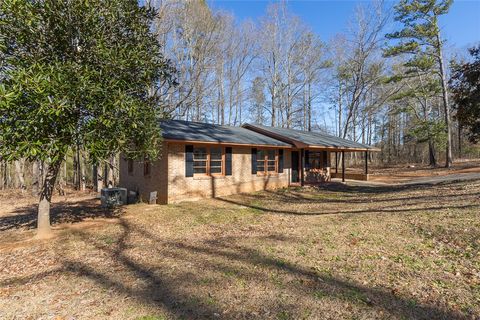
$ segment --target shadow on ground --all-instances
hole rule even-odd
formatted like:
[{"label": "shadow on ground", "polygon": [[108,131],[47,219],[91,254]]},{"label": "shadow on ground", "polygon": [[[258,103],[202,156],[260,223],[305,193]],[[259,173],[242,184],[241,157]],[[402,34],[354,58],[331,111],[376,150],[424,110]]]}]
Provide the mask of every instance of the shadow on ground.
[{"label": "shadow on ground", "polygon": [[[399,193],[406,191],[414,191],[425,190],[433,186],[429,184],[399,185],[385,186],[367,186],[349,185],[334,182],[315,187],[315,192],[322,196],[322,192],[329,192],[326,196],[321,198],[307,197],[301,192],[296,192],[296,188],[272,191],[264,190],[263,193],[245,194],[240,198],[233,196],[215,198],[229,204],[244,206],[259,211],[279,214],[300,215],[354,214],[369,213],[399,213],[432,210],[439,210],[447,208],[457,209],[480,208],[480,203],[473,203],[461,205],[438,204],[438,200],[446,201],[450,199],[454,200],[459,197],[470,198],[480,198],[480,193],[473,193],[465,192],[453,194],[431,194],[383,198],[375,196]],[[86,219],[99,218],[116,218],[120,216],[121,210],[104,208],[100,206],[99,200],[94,198],[77,202],[63,202],[52,204],[51,215],[51,225],[62,223],[77,223]],[[391,203],[397,201],[402,202],[402,206],[396,205],[378,205],[373,208],[359,209],[336,210],[331,207],[321,210],[297,211],[274,208],[263,205],[258,205],[259,200],[273,198],[277,201],[284,201],[290,203],[294,201],[298,204],[310,203],[360,205],[371,203],[374,198],[376,203]],[[36,227],[37,215],[37,205],[17,208],[12,215],[0,217],[0,232],[12,229],[31,229]],[[457,181],[446,181],[435,185],[444,186],[454,185]],[[415,205],[421,202],[428,204],[429,206],[409,207],[409,205]]]},{"label": "shadow on ground", "polygon": [[[51,224],[53,225],[61,223],[76,223],[93,218],[114,218],[118,217],[120,213],[120,209],[112,209],[101,207],[99,199],[91,199],[75,202],[61,202],[52,204],[51,211]],[[36,227],[37,221],[37,205],[30,205],[15,209],[12,214],[12,215],[0,217],[0,231],[23,228],[24,229],[31,229]]]},{"label": "shadow on ground", "polygon": [[[383,311],[385,318],[414,319],[464,319],[460,313],[431,304],[412,304],[416,297],[398,293],[386,287],[370,287],[331,274],[327,274],[307,265],[278,259],[261,251],[255,244],[267,240],[282,242],[295,241],[286,236],[264,235],[252,240],[252,236],[244,235],[214,238],[210,240],[173,240],[162,237],[160,225],[154,233],[151,227],[140,224],[120,216],[118,226],[119,232],[113,240],[106,243],[84,230],[71,230],[76,237],[92,248],[91,252],[111,264],[107,267],[97,265],[98,260],[62,252],[57,255],[62,266],[52,272],[72,275],[76,278],[87,279],[106,289],[130,298],[141,304],[166,312],[176,318],[193,319],[210,319],[215,318],[230,319],[275,318],[276,315],[261,313],[271,310],[283,312],[291,318],[302,314],[300,301],[315,294],[345,304],[352,304],[367,315],[377,315]],[[288,299],[279,299],[274,296],[260,296],[255,303],[259,306],[255,313],[238,302],[227,305],[206,299],[197,289],[206,273],[220,277],[228,272],[247,282],[258,283],[261,287],[271,282],[271,273],[281,273],[294,280],[282,282],[283,290],[288,292]],[[219,200],[268,212],[287,214],[321,214],[383,212],[401,212],[417,210],[413,208],[397,209],[392,205],[381,209],[321,212],[297,212],[273,209],[252,203],[260,197],[277,197],[281,201],[322,202],[326,199],[310,199],[292,189],[292,192],[274,191],[251,195],[244,195],[245,201],[237,201],[233,196]],[[361,195],[358,204],[371,202],[371,196],[421,188],[421,186],[375,187],[362,187],[331,184],[320,187],[318,192],[328,191],[326,198],[335,208],[336,202],[344,202],[353,194]],[[118,212],[101,209],[97,202],[88,202],[75,205],[59,204],[53,208],[53,222],[77,222],[86,218],[118,216]],[[35,210],[20,216],[20,220],[0,220],[0,230],[23,227],[33,227],[35,222]],[[51,273],[20,278],[16,278],[0,284],[0,286],[39,281]],[[431,203],[425,210],[449,207]],[[222,286],[216,295],[228,294],[233,294]],[[175,261],[175,269],[164,262],[168,259]],[[395,197],[396,201],[405,201],[413,197]],[[416,196],[414,200],[424,201],[424,196]],[[463,193],[469,196],[478,197],[478,193]],[[466,204],[458,208],[478,206],[474,204]],[[335,198],[337,192],[344,198]],[[237,297],[246,293],[238,291]],[[452,195],[444,195],[447,200]],[[349,311],[341,310],[343,315]]]},{"label": "shadow on ground", "polygon": [[[254,312],[236,304],[224,306],[209,301],[191,289],[198,284],[205,273],[223,273],[233,270],[238,270],[238,265],[242,266],[235,276],[252,281],[269,282],[271,272],[280,272],[296,279],[282,284],[290,296],[289,301],[268,297],[260,297],[261,301],[256,301],[263,311],[281,311],[288,315],[299,315],[303,312],[300,307],[292,302],[311,295],[315,292],[331,299],[353,304],[365,311],[375,314],[382,312],[388,317],[415,319],[462,319],[460,314],[431,305],[411,305],[412,297],[398,295],[387,288],[372,288],[284,261],[268,256],[254,248],[240,244],[244,238],[228,238],[192,243],[168,241],[160,238],[145,228],[134,225],[120,217],[121,234],[113,245],[107,246],[82,231],[74,231],[80,238],[101,252],[103,257],[114,260],[116,273],[101,269],[82,260],[62,257],[62,271],[90,280],[107,289],[134,299],[139,303],[148,305],[156,309],[165,310],[172,316],[185,319],[210,319],[217,317],[228,319],[276,318],[270,314],[262,315],[260,311]],[[147,262],[140,262],[129,254],[128,249],[132,247],[139,237],[147,239],[150,243],[148,249],[151,259]],[[194,265],[194,271],[187,268],[177,268],[173,273],[153,264],[161,259],[173,259],[183,265]],[[276,241],[289,241],[289,238],[281,237]],[[136,279],[134,283],[125,280],[129,277]]]},{"label": "shadow on ground", "polygon": [[[403,213],[425,211],[435,211],[445,209],[467,209],[480,208],[480,193],[464,191],[453,194],[446,194],[426,192],[422,195],[409,195],[398,197],[392,196],[392,194],[410,191],[428,191],[432,184],[424,184],[389,186],[367,186],[347,185],[339,183],[329,183],[317,187],[307,196],[302,192],[297,192],[293,189],[287,191],[283,190],[265,191],[255,194],[246,194],[241,197],[217,197],[219,201],[246,207],[263,212],[278,214],[307,216],[345,214],[392,213]],[[325,205],[321,207],[313,207],[307,210],[287,210],[280,206],[270,206],[264,203],[269,201],[274,198],[276,203],[312,204]],[[441,182],[435,185],[446,186],[453,185],[457,181]],[[450,201],[455,202],[460,197],[466,201],[461,205],[449,203]],[[383,195],[390,195],[385,198],[380,197]],[[325,196],[315,197],[315,196],[325,194]],[[345,208],[339,209],[340,204]],[[466,200],[473,200],[470,204]]]}]

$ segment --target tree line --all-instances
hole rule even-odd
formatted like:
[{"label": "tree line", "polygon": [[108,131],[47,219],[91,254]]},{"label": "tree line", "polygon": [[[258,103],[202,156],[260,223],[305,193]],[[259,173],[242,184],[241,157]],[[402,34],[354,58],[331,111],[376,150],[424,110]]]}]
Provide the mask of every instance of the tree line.
[{"label": "tree line", "polygon": [[[210,8],[205,1],[152,1],[159,14],[155,21],[155,32],[165,55],[178,71],[178,88],[169,87],[162,93],[168,107],[164,111],[166,117],[228,125],[239,125],[248,121],[267,125],[306,130],[319,130],[341,137],[368,144],[375,144],[383,148],[379,158],[382,163],[405,162],[427,162],[434,167],[439,164],[439,157],[445,158],[445,165],[451,166],[454,151],[457,157],[478,155],[465,139],[455,116],[456,107],[450,100],[449,79],[451,70],[438,20],[449,11],[452,1],[401,0],[391,9],[382,1],[368,3],[358,7],[351,21],[349,30],[339,34],[327,44],[299,17],[290,12],[285,2],[270,4],[264,16],[255,21],[238,22],[232,14]],[[402,27],[398,30],[386,33],[392,19]],[[467,144],[462,156],[461,144]]]},{"label": "tree line", "polygon": [[[400,0],[390,13],[383,2],[371,2],[358,7],[347,30],[326,43],[299,17],[291,13],[286,2],[272,3],[259,21],[238,22],[232,14],[213,9],[201,0],[153,0],[141,4],[135,0],[121,0],[112,2],[44,0],[39,1],[3,0],[0,4],[0,187],[31,188],[39,197],[39,233],[48,235],[50,202],[55,186],[61,193],[67,182],[80,190],[87,185],[115,184],[115,171],[119,153],[140,161],[156,159],[162,146],[158,119],[172,118],[228,125],[239,125],[248,121],[274,126],[322,132],[380,147],[379,161],[383,163],[428,161],[434,167],[442,156],[447,167],[455,156],[467,155],[478,149],[465,144],[478,142],[478,48],[471,49],[471,58],[450,62],[438,22],[439,17],[448,13],[452,0]],[[386,33],[392,14],[399,27],[396,31]]]}]

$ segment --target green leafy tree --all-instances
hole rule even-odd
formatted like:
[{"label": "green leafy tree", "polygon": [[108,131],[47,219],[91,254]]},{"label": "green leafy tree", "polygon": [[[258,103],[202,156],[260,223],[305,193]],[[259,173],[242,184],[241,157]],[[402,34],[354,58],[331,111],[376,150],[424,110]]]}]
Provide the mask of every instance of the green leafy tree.
[{"label": "green leafy tree", "polygon": [[450,83],[453,95],[453,99],[456,104],[457,112],[456,116],[461,126],[467,128],[469,140],[473,143],[478,143],[480,140],[480,46],[468,50],[473,58],[473,61],[459,64],[453,64],[453,74]]},{"label": "green leafy tree", "polygon": [[448,13],[453,0],[401,0],[395,7],[395,20],[403,24],[403,28],[399,31],[387,34],[387,38],[395,41],[394,45],[387,48],[384,52],[385,56],[409,55],[410,59],[404,64],[408,68],[413,68],[426,70],[431,69],[438,78],[441,86],[445,123],[445,128],[447,137],[446,150],[446,167],[450,166],[452,162],[450,117],[450,111],[446,73],[443,55],[443,48],[444,42],[441,37],[438,20],[441,15]]},{"label": "green leafy tree", "polygon": [[162,109],[158,92],[165,83],[174,85],[173,70],[163,57],[159,45],[151,31],[151,24],[156,12],[148,7],[140,6],[136,0],[98,1],[81,1],[46,0],[38,1],[16,0],[2,0],[0,4],[0,76],[2,81],[0,85],[0,156],[8,161],[24,158],[34,161],[44,161],[47,165],[47,173],[41,187],[38,210],[38,237],[50,235],[50,205],[53,188],[61,164],[70,147],[79,145],[83,146],[91,161],[97,163],[115,153],[122,152],[131,158],[157,158],[161,145],[161,136],[157,121],[161,115]]}]

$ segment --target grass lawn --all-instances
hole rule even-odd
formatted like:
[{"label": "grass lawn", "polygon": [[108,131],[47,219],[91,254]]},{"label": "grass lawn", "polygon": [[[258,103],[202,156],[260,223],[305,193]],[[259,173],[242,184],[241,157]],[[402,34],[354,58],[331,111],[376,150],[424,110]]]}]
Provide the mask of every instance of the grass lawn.
[{"label": "grass lawn", "polygon": [[11,216],[0,219],[0,318],[55,319],[372,319],[480,319],[480,180],[425,186],[395,187],[363,187],[331,185],[320,188],[292,189],[233,196],[218,199],[164,206],[137,204],[95,219],[57,228],[55,238],[49,241],[19,241],[34,234],[29,223],[15,224]]}]

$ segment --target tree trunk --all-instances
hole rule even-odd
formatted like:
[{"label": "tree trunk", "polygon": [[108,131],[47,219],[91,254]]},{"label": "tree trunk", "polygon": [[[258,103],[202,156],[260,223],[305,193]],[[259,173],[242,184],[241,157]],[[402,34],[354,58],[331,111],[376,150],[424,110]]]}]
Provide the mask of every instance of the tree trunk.
[{"label": "tree trunk", "polygon": [[15,177],[16,183],[15,187],[20,189],[24,189],[25,187],[25,182],[23,168],[24,168],[23,161],[21,160],[16,160],[15,162],[14,160],[15,172]]},{"label": "tree trunk", "polygon": [[77,144],[75,151],[74,160],[74,177],[75,177],[74,181],[75,189],[77,190],[81,190],[82,178],[81,168],[82,168],[80,152],[80,146]]},{"label": "tree trunk", "polygon": [[[63,169],[59,169],[59,175],[57,187],[58,194],[61,196],[65,196],[65,186],[66,182],[65,175],[66,175],[64,171],[63,173],[62,171],[67,169],[65,168],[67,167],[63,166]],[[60,167],[62,167],[61,165]]]},{"label": "tree trunk", "polygon": [[99,192],[100,188],[99,189],[98,172],[98,166],[95,164],[94,163],[92,170],[92,175],[94,191],[97,192]]},{"label": "tree trunk", "polygon": [[37,232],[37,238],[47,238],[51,237],[50,214],[50,205],[55,183],[59,170],[60,166],[62,162],[62,157],[49,165],[47,169],[46,175],[43,182],[39,202],[38,209]]},{"label": "tree trunk", "polygon": [[308,131],[310,132],[312,129],[312,114],[311,97],[311,84],[309,81],[307,94],[308,96],[307,100],[308,106],[307,104],[308,114]]},{"label": "tree trunk", "polygon": [[432,141],[430,140],[428,144],[429,150],[429,165],[433,167],[435,167],[437,166],[437,162],[436,158],[434,145]]},{"label": "tree trunk", "polygon": [[7,161],[2,161],[2,189],[7,189],[8,187],[8,165]]},{"label": "tree trunk", "polygon": [[32,195],[37,196],[39,195],[39,189],[41,181],[41,174],[40,165],[38,161],[34,161],[33,163],[32,170]]},{"label": "tree trunk", "polygon": [[274,127],[276,126],[276,100],[277,91],[276,93],[277,73],[277,69],[275,53],[273,51],[272,54],[272,60],[273,72],[272,77],[273,77],[272,81],[271,96],[271,126]]},{"label": "tree trunk", "polygon": [[108,185],[110,184],[109,181],[109,164],[105,163],[104,162],[102,179],[103,181],[103,188],[107,188],[111,187]]},{"label": "tree trunk", "polygon": [[460,123],[458,123],[458,157],[461,158],[462,156],[462,127]]},{"label": "tree trunk", "polygon": [[339,84],[338,107],[338,136],[341,137],[342,135],[342,96],[342,92],[341,81]]},{"label": "tree trunk", "polygon": [[116,185],[115,172],[115,166],[116,162],[115,159],[115,155],[111,156],[109,160],[108,171],[108,175],[107,184],[109,188],[112,187],[113,187]]},{"label": "tree trunk", "polygon": [[85,162],[84,157],[82,152],[82,156],[79,159],[83,160],[81,164],[80,165],[80,189],[81,191],[85,191],[86,187],[86,181],[85,166]]},{"label": "tree trunk", "polygon": [[13,187],[12,183],[13,181],[11,173],[11,166],[7,161],[6,164],[6,188],[11,188]]},{"label": "tree trunk", "polygon": [[4,190],[4,162],[2,161],[0,161],[0,174],[2,181],[1,179],[0,189]]},{"label": "tree trunk", "polygon": [[440,36],[437,32],[438,54],[438,61],[440,69],[441,80],[442,90],[442,96],[444,107],[446,131],[447,135],[446,154],[446,160],[445,167],[450,167],[453,161],[452,156],[452,141],[450,123],[451,122],[450,117],[450,108],[449,104],[447,83],[442,51],[442,45]]},{"label": "tree trunk", "polygon": [[276,114],[275,97],[275,88],[272,88],[273,91],[271,95],[271,126],[274,127],[275,127],[276,123]]}]

